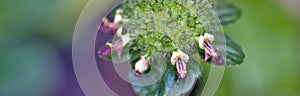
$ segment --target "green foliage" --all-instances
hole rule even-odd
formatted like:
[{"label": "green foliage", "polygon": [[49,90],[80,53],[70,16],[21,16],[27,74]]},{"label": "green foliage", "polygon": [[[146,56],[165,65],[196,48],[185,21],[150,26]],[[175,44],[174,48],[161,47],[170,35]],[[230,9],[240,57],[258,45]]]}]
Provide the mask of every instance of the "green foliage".
[{"label": "green foliage", "polygon": [[235,6],[227,2],[222,0],[218,0],[217,4],[216,5],[216,11],[222,25],[228,25],[236,22],[241,16],[241,10]]},{"label": "green foliage", "polygon": [[[227,66],[238,65],[242,64],[244,61],[245,55],[241,47],[230,38],[229,36],[225,35],[226,41],[226,64]],[[221,47],[220,50],[222,50]]]}]

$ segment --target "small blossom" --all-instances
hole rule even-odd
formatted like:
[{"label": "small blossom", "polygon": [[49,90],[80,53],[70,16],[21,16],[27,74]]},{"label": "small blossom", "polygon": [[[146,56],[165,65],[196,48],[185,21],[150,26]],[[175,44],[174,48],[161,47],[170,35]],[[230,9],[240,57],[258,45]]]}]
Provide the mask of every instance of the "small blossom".
[{"label": "small blossom", "polygon": [[120,59],[122,55],[123,48],[128,44],[126,43],[129,43],[131,39],[129,34],[124,34],[126,35],[121,35],[121,39],[119,39],[113,42],[113,44],[109,43],[106,43],[106,47],[98,52],[99,56],[102,57],[109,55],[114,49],[117,53],[117,57]]},{"label": "small blossom", "polygon": [[210,43],[212,43],[214,40],[214,36],[212,34],[206,33],[205,34],[200,36],[198,39],[199,46],[200,48],[205,50],[205,55],[204,62],[207,62],[208,59],[212,58],[212,61],[217,64],[224,64],[224,60],[222,56],[219,54],[217,54],[217,53],[213,47]]},{"label": "small blossom", "polygon": [[148,60],[146,60],[145,56],[141,56],[140,60],[138,60],[135,64],[135,75],[136,77],[140,77],[148,68],[149,67],[148,62]]},{"label": "small blossom", "polygon": [[[117,11],[116,9],[116,14],[114,18],[114,23],[117,24],[121,25],[123,23],[128,22],[126,21],[130,21],[129,20],[122,17],[123,11],[122,9],[118,9]],[[118,36],[121,36],[122,34],[122,30],[123,30],[122,26],[120,26],[116,32],[117,37]]]},{"label": "small blossom", "polygon": [[105,17],[102,19],[103,23],[99,28],[99,31],[103,32],[112,31],[115,33],[118,29],[119,28],[119,24],[115,23],[114,23],[110,21],[109,20],[109,19]]},{"label": "small blossom", "polygon": [[122,9],[118,9],[117,11],[116,9],[116,14],[115,14],[113,22],[112,22],[107,18],[105,17],[102,19],[103,23],[99,28],[100,31],[102,32],[113,31],[114,34],[117,34],[117,36],[121,36],[122,34],[123,27],[122,29],[121,24],[126,22],[130,20],[126,19],[125,19],[122,17],[123,11]]},{"label": "small blossom", "polygon": [[199,44],[199,47],[202,49],[204,49],[205,46],[204,45],[205,41],[206,42],[212,43],[214,40],[214,36],[213,35],[208,33],[204,33],[204,35],[201,35],[199,38],[199,42],[198,40]]},{"label": "small blossom", "polygon": [[172,65],[175,65],[176,63],[177,74],[178,72],[178,78],[181,79],[185,79],[186,77],[187,72],[186,69],[186,62],[188,62],[189,58],[189,56],[183,52],[179,50],[178,51],[174,51],[172,54],[171,61]]},{"label": "small blossom", "polygon": [[112,44],[108,42],[107,44],[106,42],[106,45],[104,49],[103,49],[98,52],[99,56],[99,57],[103,57],[109,55],[111,52]]},{"label": "small blossom", "polygon": [[114,18],[114,23],[117,24],[124,23],[128,21],[129,21],[129,20],[122,17],[122,15],[124,11],[121,9],[117,9],[116,12],[116,14]]}]

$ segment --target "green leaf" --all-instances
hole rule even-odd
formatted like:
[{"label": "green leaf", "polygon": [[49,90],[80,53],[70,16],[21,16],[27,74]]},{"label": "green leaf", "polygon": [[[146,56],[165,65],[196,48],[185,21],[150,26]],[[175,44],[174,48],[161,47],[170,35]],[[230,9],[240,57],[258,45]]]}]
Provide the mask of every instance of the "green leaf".
[{"label": "green leaf", "polygon": [[[187,72],[188,70],[187,76],[188,77],[183,80],[181,80],[177,78],[176,68],[175,65],[171,65],[169,61],[167,64],[167,68],[163,76],[159,81],[154,84],[147,86],[143,86],[133,85],[134,90],[140,95],[143,96],[177,96],[188,95],[192,90],[197,79],[200,78],[201,71],[200,68],[199,62],[196,61],[192,59],[191,58],[189,62],[187,62]],[[152,74],[150,75],[154,75],[156,74]]]},{"label": "green leaf", "polygon": [[225,1],[223,1],[217,0],[217,2],[216,11],[222,25],[228,25],[236,22],[241,16],[241,10],[235,6]]}]

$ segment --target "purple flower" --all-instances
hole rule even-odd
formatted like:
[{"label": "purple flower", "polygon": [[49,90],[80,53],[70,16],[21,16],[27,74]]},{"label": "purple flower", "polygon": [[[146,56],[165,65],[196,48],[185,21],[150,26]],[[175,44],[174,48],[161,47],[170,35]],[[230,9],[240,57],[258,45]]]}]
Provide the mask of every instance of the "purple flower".
[{"label": "purple flower", "polygon": [[224,60],[222,56],[223,55],[218,54],[210,43],[212,43],[214,40],[214,36],[212,34],[206,33],[205,34],[200,36],[198,40],[199,46],[200,48],[205,50],[205,57],[204,62],[207,62],[208,59],[212,58],[212,61],[217,64],[220,65],[224,64]]},{"label": "purple flower", "polygon": [[178,51],[174,51],[172,54],[171,61],[172,65],[175,65],[176,63],[176,68],[179,80],[180,79],[185,79],[186,77],[187,71],[186,66],[186,62],[188,62],[189,58],[189,56],[183,52],[179,50]]},{"label": "purple flower", "polygon": [[116,14],[115,14],[113,22],[111,22],[108,18],[104,17],[102,20],[103,22],[99,28],[99,31],[102,32],[107,32],[112,31],[115,35],[117,32],[117,35],[121,35],[122,33],[122,29],[121,24],[126,22],[130,20],[126,19],[125,19],[122,17],[123,11],[122,9],[118,9],[117,11],[116,9]]},{"label": "purple flower", "polygon": [[100,57],[103,57],[109,55],[114,49],[117,53],[117,57],[120,59],[121,58],[123,49],[126,45],[131,39],[129,35],[130,34],[125,34],[127,35],[123,35],[119,36],[122,38],[120,39],[119,39],[113,42],[113,44],[109,43],[106,43],[106,47],[99,51],[98,53]]},{"label": "purple flower", "polygon": [[111,52],[111,51],[115,50],[117,53],[117,57],[120,59],[122,54],[123,48],[131,39],[129,35],[130,34],[122,35],[122,30],[124,29],[120,26],[121,24],[126,22],[130,20],[125,19],[122,17],[123,11],[122,9],[118,9],[114,18],[114,20],[112,23],[108,18],[104,17],[102,20],[103,22],[99,28],[99,31],[102,32],[109,32],[111,31],[119,37],[121,37],[121,39],[117,40],[108,46],[108,44],[107,43],[106,47],[98,52],[99,56],[101,57],[109,55]]},{"label": "purple flower", "polygon": [[116,33],[117,29],[118,31],[119,25],[119,24],[111,22],[108,18],[105,17],[101,20],[104,22],[100,25],[99,30],[101,32],[106,32],[113,31],[113,33]]},{"label": "purple flower", "polygon": [[113,50],[115,50],[117,53],[118,58],[121,58],[122,53],[121,55],[123,49],[122,44],[122,39],[120,39],[116,41],[112,44],[108,42],[107,44],[106,42],[106,46],[98,52],[99,56],[100,57],[104,57],[110,55]]},{"label": "purple flower", "polygon": [[112,44],[108,42],[107,42],[105,47],[101,50],[98,52],[99,56],[99,57],[103,57],[108,55],[112,53],[111,52]]}]

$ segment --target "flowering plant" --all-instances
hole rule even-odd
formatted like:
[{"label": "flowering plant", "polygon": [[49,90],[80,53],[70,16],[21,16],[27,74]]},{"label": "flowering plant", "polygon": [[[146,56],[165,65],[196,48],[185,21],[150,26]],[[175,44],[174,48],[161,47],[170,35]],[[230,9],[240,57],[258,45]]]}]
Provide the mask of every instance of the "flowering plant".
[{"label": "flowering plant", "polygon": [[[103,17],[103,23],[99,28],[100,32],[110,32],[114,33],[116,38],[111,42],[107,42],[105,47],[100,49],[98,53],[101,58],[109,57],[110,56],[112,60],[122,62],[123,59],[130,61],[133,67],[129,78],[135,83],[137,79],[142,82],[152,82],[157,79],[157,82],[145,86],[132,84],[134,89],[140,95],[171,95],[188,95],[192,90],[194,85],[201,76],[203,68],[203,64],[211,64],[215,66],[229,66],[238,65],[242,63],[245,56],[240,46],[232,41],[229,37],[222,32],[221,26],[220,22],[224,25],[230,24],[236,21],[240,16],[240,10],[224,1],[204,0],[129,0],[121,4],[120,8],[116,10],[113,22]],[[114,51],[117,55],[112,55]],[[218,15],[221,21],[220,21],[216,15]]]}]

